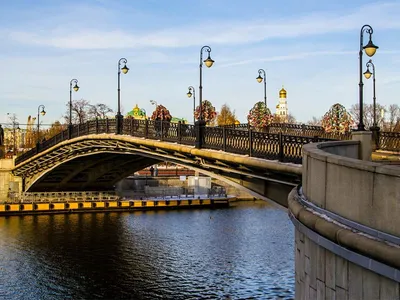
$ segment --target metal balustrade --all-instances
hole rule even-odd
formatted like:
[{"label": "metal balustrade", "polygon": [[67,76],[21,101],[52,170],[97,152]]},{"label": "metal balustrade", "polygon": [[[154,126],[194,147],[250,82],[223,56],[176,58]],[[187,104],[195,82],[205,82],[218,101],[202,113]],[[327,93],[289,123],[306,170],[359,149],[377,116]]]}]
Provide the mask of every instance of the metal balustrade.
[{"label": "metal balustrade", "polygon": [[[215,127],[208,126],[201,128],[196,125],[191,125],[158,120],[138,120],[131,118],[122,119],[122,134],[131,136],[195,146],[207,149],[221,150],[226,152],[251,156],[266,159],[301,164],[302,158],[302,146],[307,143],[335,140],[346,140],[351,139],[351,133],[325,133],[322,127],[300,124],[274,123],[260,130],[251,127],[247,124]],[[117,119],[99,119],[72,126],[71,138],[74,138],[91,134],[116,134]],[[34,148],[22,154],[16,158],[15,163],[17,165],[39,153],[69,139],[69,130],[64,130],[51,138],[39,144]],[[392,151],[400,151],[400,133],[386,132],[378,132],[378,149]]]}]

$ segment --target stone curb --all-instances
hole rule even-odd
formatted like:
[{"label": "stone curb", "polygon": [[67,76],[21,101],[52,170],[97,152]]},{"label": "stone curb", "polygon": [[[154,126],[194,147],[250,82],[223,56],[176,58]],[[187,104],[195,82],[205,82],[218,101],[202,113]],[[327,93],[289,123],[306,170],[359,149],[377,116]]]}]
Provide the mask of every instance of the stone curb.
[{"label": "stone curb", "polygon": [[294,188],[290,193],[288,197],[288,208],[296,218],[303,224],[312,230],[324,237],[341,246],[371,258],[393,267],[400,269],[400,249],[389,245],[383,242],[366,237],[328,221],[311,212],[298,202],[299,197],[297,188]]}]

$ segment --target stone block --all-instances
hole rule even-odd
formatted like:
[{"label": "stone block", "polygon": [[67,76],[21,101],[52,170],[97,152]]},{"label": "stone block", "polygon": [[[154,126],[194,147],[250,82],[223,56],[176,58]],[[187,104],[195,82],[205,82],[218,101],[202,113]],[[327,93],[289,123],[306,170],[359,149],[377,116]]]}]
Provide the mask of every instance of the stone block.
[{"label": "stone block", "polygon": [[348,261],[336,255],[336,278],[335,280],[336,286],[342,288],[340,289],[348,290]]},{"label": "stone block", "polygon": [[334,290],[336,285],[336,255],[331,252],[326,250],[325,253],[325,283],[326,287],[331,289]]},{"label": "stone block", "polygon": [[308,158],[311,163],[308,170],[309,174],[308,183],[309,187],[307,187],[308,194],[307,196],[310,201],[320,207],[325,208],[325,204],[326,186],[327,182],[326,181],[326,160],[321,160],[314,158]]},{"label": "stone block", "polygon": [[325,299],[328,300],[336,300],[336,292],[335,290],[330,288],[326,286],[325,293]]},{"label": "stone block", "polygon": [[396,176],[390,174],[374,173],[374,190],[372,204],[374,212],[371,216],[373,219],[370,224],[376,229],[396,236],[400,236],[400,218],[397,217],[400,215],[400,169],[399,167],[399,174]]},{"label": "stone block", "polygon": [[317,280],[319,280],[325,283],[325,251],[326,251],[323,247],[319,246],[317,246],[317,262],[316,267],[317,265],[317,270],[316,274]]},{"label": "stone block", "polygon": [[366,300],[368,299],[363,299],[363,268],[356,265],[352,263],[348,262],[348,291],[349,299],[354,300]]},{"label": "stone block", "polygon": [[336,293],[336,299],[339,300],[346,300],[350,299],[348,297],[348,292],[345,290],[337,286],[336,287],[335,289]]},{"label": "stone block", "polygon": [[356,141],[360,141],[359,158],[359,159],[364,160],[366,161],[371,160],[372,150],[372,132],[370,131],[355,131],[353,132],[352,133],[352,140]]},{"label": "stone block", "polygon": [[363,296],[363,300],[370,300],[381,299],[379,298],[380,288],[380,278],[381,276],[375,273],[365,269],[363,269],[362,274],[362,284]]},{"label": "stone block", "polygon": [[337,214],[354,221],[367,225],[361,217],[361,215],[365,216],[367,211],[371,211],[372,193],[374,173],[370,172],[366,172],[358,169],[347,167],[337,164],[327,164],[327,181],[328,183],[326,189],[326,209]]},{"label": "stone block", "polygon": [[317,295],[316,299],[319,300],[325,300],[325,283],[319,280],[317,280]]},{"label": "stone block", "polygon": [[382,276],[380,278],[380,300],[399,300],[400,298],[400,284],[392,280]]},{"label": "stone block", "polygon": [[309,289],[309,298],[307,299],[311,299],[309,300],[314,299],[312,300],[317,299],[317,290],[313,288],[310,286]]}]

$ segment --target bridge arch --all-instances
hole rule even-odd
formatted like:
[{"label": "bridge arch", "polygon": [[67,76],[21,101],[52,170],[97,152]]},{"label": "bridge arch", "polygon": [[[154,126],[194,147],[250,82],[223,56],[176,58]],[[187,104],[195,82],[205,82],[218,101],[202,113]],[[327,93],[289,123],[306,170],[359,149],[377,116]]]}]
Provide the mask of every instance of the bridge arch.
[{"label": "bridge arch", "polygon": [[111,135],[99,134],[75,138],[60,143],[19,164],[14,168],[13,174],[24,178],[24,191],[62,191],[99,190],[112,189],[115,183],[135,172],[160,161],[166,161],[187,167],[223,181],[231,185],[243,188],[254,195],[265,199],[270,198],[268,194],[268,184],[287,185],[286,197],[290,188],[301,180],[301,166],[283,163],[213,150],[203,149],[197,149],[192,146],[122,135]]}]

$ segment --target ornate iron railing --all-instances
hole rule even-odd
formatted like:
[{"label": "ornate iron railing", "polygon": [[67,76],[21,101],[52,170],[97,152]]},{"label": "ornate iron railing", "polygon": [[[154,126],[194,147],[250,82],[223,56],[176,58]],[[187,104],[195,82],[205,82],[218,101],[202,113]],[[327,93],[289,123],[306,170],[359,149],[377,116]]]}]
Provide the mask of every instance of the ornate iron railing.
[{"label": "ornate iron railing", "polygon": [[400,132],[378,132],[378,149],[381,150],[391,151],[400,152]]},{"label": "ornate iron railing", "polygon": [[[244,126],[236,128],[226,126],[220,127],[201,127],[179,123],[172,123],[165,121],[122,119],[122,134],[150,139],[172,142],[204,148],[251,156],[266,159],[300,164],[302,160],[302,147],[305,143],[349,139],[351,134],[339,134],[325,133],[320,127],[301,124],[273,124],[269,128],[262,131],[258,131],[251,128],[244,130]],[[71,132],[71,138],[93,134],[115,134],[117,119],[102,119],[89,121],[83,124],[74,125]],[[39,144],[34,148],[19,156],[15,161],[16,165],[40,152],[69,139],[69,130],[64,130],[50,139]],[[383,150],[400,151],[400,133],[379,132],[379,148]]]}]

